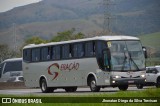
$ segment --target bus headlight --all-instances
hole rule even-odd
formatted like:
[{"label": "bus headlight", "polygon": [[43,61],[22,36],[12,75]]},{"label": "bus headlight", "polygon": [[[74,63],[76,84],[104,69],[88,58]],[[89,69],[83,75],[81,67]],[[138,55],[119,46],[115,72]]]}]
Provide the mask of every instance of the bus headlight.
[{"label": "bus headlight", "polygon": [[142,78],[145,78],[145,75],[141,75]]},{"label": "bus headlight", "polygon": [[115,83],[115,81],[112,81],[112,83]]},{"label": "bus headlight", "polygon": [[113,76],[113,78],[117,79],[118,78],[122,78],[120,76],[116,75],[117,76]]}]

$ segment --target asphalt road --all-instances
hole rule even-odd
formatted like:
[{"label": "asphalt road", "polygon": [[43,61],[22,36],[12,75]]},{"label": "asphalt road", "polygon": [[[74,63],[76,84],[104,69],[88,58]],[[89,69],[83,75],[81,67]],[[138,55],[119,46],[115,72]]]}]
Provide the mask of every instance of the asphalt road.
[{"label": "asphalt road", "polygon": [[[41,96],[46,95],[87,95],[98,94],[102,94],[106,93],[107,94],[111,94],[115,93],[119,91],[119,89],[117,88],[108,87],[108,88],[101,89],[103,88],[101,88],[100,92],[92,92],[91,93],[90,88],[78,88],[76,92],[72,93],[66,93],[64,89],[58,89],[56,90],[52,93],[42,93],[40,89],[14,89],[4,90],[0,90],[0,94],[11,95],[43,95]],[[145,87],[142,89],[137,89],[137,87],[129,87],[127,91],[129,92],[143,90],[150,88],[151,87]]]}]

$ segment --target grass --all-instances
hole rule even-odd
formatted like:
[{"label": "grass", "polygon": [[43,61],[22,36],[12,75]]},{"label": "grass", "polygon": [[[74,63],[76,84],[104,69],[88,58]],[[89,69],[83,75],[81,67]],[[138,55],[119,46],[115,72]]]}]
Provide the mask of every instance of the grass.
[{"label": "grass", "polygon": [[146,65],[147,66],[153,66],[160,65],[160,57],[156,57],[154,58],[147,58]]},{"label": "grass", "polygon": [[[148,88],[148,89],[140,91],[119,91],[115,93],[111,94],[112,93],[106,94],[108,93],[97,93],[99,94],[95,93],[87,95],[77,95],[73,94],[75,95],[70,94],[66,95],[58,95],[57,93],[57,95],[53,93],[53,95],[43,95],[43,97],[160,97],[160,88]],[[21,95],[21,97],[42,97],[42,95],[29,94],[27,95]],[[0,97],[20,97],[16,95],[10,95],[0,94]]]},{"label": "grass", "polygon": [[141,38],[142,43],[144,46],[148,46],[154,48],[158,50],[160,50],[160,32],[155,32],[157,33],[153,33],[145,35],[139,36],[140,40]]},{"label": "grass", "polygon": [[[105,98],[110,97],[112,99],[114,97],[119,97],[117,98],[126,97],[130,97],[128,98],[137,97],[135,98],[142,97],[156,97],[160,98],[160,89],[151,88],[143,91],[120,91],[116,93],[112,94],[108,94],[104,93],[106,94],[101,93],[103,94],[98,94],[94,93],[90,95],[83,95],[85,96],[81,95],[51,95],[47,96],[49,95],[42,96],[46,98],[49,97],[54,97],[53,100],[59,97],[69,97],[67,98],[72,97],[74,98],[79,97],[84,97],[86,100],[86,102],[89,97],[95,97],[95,102],[97,97],[98,100],[98,97],[103,97]],[[144,106],[148,105],[149,106],[149,105],[156,106],[160,105],[160,103],[53,103],[55,104],[51,103],[46,103],[48,104],[9,104],[9,106],[34,106],[32,105],[37,106],[58,106],[62,105],[67,106],[96,106],[98,105],[103,106],[109,105],[110,106],[110,105],[115,106],[125,106],[123,105],[128,106]],[[24,95],[26,96],[21,96],[22,97],[41,97],[40,95]],[[7,95],[0,95],[0,97],[19,97],[19,96]],[[8,104],[3,104],[3,106],[8,106]],[[71,99],[70,101],[72,101]]]},{"label": "grass", "polygon": [[[153,49],[154,50],[150,50],[150,52],[153,51],[151,52],[157,51],[157,54],[159,50],[160,52],[160,32],[155,32],[157,33],[153,33],[145,35],[139,36],[139,37],[141,40],[143,46],[149,47]],[[160,57],[151,57],[149,58],[148,56],[147,62],[147,66],[151,66],[158,65],[160,64]],[[149,54],[148,55],[149,57]]]}]

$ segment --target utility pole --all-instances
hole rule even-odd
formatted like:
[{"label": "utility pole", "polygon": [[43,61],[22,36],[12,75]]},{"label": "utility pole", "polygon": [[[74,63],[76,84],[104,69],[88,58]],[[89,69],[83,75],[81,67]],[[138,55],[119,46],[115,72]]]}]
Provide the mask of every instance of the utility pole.
[{"label": "utility pole", "polygon": [[17,50],[17,38],[16,29],[16,25],[17,24],[13,23],[13,39],[14,51],[16,54]]},{"label": "utility pole", "polygon": [[111,7],[109,6],[114,5],[111,1],[112,0],[103,0],[103,4],[104,16],[103,29],[103,34],[112,34],[111,21],[112,17],[111,12]]}]

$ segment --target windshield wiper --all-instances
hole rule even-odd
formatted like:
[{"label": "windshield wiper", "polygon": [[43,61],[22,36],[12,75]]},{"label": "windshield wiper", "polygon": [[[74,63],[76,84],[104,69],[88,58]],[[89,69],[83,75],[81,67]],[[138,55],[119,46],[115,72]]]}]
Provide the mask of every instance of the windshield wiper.
[{"label": "windshield wiper", "polygon": [[[130,53],[128,52],[129,57],[129,61],[132,61],[138,70],[139,72],[140,70],[138,66],[133,59]],[[125,53],[124,51],[124,57],[125,55],[124,59],[123,64],[121,71],[124,71],[125,65],[127,58],[127,57]],[[130,70],[131,68],[131,63],[129,63],[130,65]]]},{"label": "windshield wiper", "polygon": [[139,72],[140,70],[138,66],[133,59],[130,52],[128,51],[129,56],[129,60],[131,60],[134,64],[138,70]]},{"label": "windshield wiper", "polygon": [[125,53],[124,51],[124,55],[125,57],[124,58],[123,65],[121,69],[121,71],[124,71],[125,65],[127,58],[126,54]]}]

